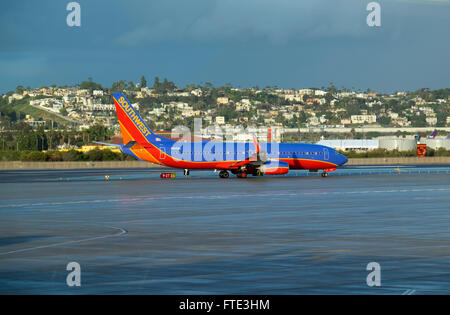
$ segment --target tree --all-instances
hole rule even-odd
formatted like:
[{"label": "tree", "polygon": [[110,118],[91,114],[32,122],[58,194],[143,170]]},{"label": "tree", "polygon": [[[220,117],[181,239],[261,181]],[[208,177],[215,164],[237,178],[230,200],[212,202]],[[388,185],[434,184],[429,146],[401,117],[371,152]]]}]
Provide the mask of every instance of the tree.
[{"label": "tree", "polygon": [[117,92],[121,92],[126,89],[126,82],[123,80],[119,80],[121,81],[115,82],[113,83],[111,89],[112,91]]},{"label": "tree", "polygon": [[328,88],[326,90],[329,94],[333,95],[337,93],[337,88],[334,86],[333,82],[330,82]]},{"label": "tree", "polygon": [[167,78],[164,78],[163,82],[162,86],[163,84],[163,91],[167,93],[168,91],[172,91],[175,90],[176,86],[175,86],[174,82],[170,81],[169,82]]},{"label": "tree", "polygon": [[103,154],[102,150],[95,149],[95,150],[88,151],[86,155],[87,155],[89,161],[102,161],[103,159]]},{"label": "tree", "polygon": [[423,114],[419,114],[421,115],[416,115],[411,118],[412,126],[413,127],[425,127],[427,124],[426,120],[426,116]]},{"label": "tree", "polygon": [[281,112],[278,112],[278,114],[276,118],[275,119],[276,122],[279,123],[284,124],[285,122],[284,116],[283,116]]},{"label": "tree", "polygon": [[378,121],[382,126],[386,126],[390,124],[391,122],[391,118],[388,116],[380,116],[379,118],[378,116]]},{"label": "tree", "polygon": [[103,141],[110,137],[112,135],[111,130],[110,130],[106,127],[102,125],[97,124],[95,125],[90,127],[89,129],[85,130],[85,131],[88,136],[88,142],[91,141]]},{"label": "tree", "polygon": [[154,80],[153,88],[158,91],[160,89],[160,85],[159,78],[157,75]]},{"label": "tree", "polygon": [[168,79],[166,77],[161,84],[158,77],[155,77],[155,81],[153,87],[157,93],[159,93],[163,94],[169,92],[170,92],[176,89],[174,82],[166,80]]},{"label": "tree", "polygon": [[16,88],[16,93],[19,94],[23,94],[24,88],[22,85],[18,85]]},{"label": "tree", "polygon": [[88,81],[85,81],[81,82],[80,87],[80,89],[86,89],[90,91],[91,92],[94,90],[102,90],[103,88],[100,84],[93,82],[91,76],[90,78],[89,76]]},{"label": "tree", "polygon": [[141,88],[147,87],[147,82],[144,76],[144,74],[141,78],[140,85]]}]

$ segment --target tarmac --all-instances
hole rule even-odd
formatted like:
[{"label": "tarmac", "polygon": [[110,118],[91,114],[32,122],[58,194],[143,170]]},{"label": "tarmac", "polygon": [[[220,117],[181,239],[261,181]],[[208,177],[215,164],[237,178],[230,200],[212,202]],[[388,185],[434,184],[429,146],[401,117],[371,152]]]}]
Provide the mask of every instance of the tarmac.
[{"label": "tarmac", "polygon": [[[0,171],[0,294],[315,294],[450,294],[450,166],[437,166],[345,167],[325,178],[304,171],[290,172],[288,176],[219,179],[212,171],[193,171],[187,179],[177,170],[175,179],[159,179],[160,169],[108,169]],[[81,269],[81,286],[69,287],[66,280],[70,272],[65,269],[70,262],[77,262]],[[366,282],[371,270],[365,270],[371,261],[380,265],[381,285],[371,287]]]},{"label": "tarmac", "polygon": [[[0,161],[0,170],[37,170],[58,169],[62,170],[79,169],[111,169],[134,168],[160,168],[161,166],[144,161],[65,161],[45,162],[5,161]],[[369,158],[350,158],[346,165],[348,166],[361,165],[367,166],[368,165],[443,165],[450,165],[450,157],[446,156],[437,156],[435,157],[391,157]]]}]

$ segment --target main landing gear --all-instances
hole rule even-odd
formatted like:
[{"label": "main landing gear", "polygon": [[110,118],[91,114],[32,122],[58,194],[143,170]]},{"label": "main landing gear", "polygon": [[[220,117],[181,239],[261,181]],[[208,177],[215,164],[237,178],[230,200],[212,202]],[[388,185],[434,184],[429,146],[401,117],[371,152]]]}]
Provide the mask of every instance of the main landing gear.
[{"label": "main landing gear", "polygon": [[[263,174],[259,169],[255,171],[256,170],[250,170],[243,168],[242,168],[238,170],[233,170],[230,172],[238,177],[236,178],[246,178],[250,175],[257,176],[263,176]],[[219,177],[222,178],[229,178],[229,172],[226,170],[222,170],[220,171],[219,172]]]},{"label": "main landing gear", "polygon": [[257,169],[253,174],[253,176],[263,176],[263,172],[262,174],[261,170]]},{"label": "main landing gear", "polygon": [[184,169],[184,176],[189,176],[190,174],[190,173],[189,169]]},{"label": "main landing gear", "polygon": [[324,169],[321,175],[323,177],[327,177],[328,175],[328,174]]}]

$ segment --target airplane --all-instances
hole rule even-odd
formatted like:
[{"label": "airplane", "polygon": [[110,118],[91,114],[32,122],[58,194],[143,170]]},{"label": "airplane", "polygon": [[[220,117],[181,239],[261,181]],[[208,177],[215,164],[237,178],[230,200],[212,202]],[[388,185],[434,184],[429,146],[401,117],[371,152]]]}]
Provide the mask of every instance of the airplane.
[{"label": "airplane", "polygon": [[[184,169],[184,174],[189,175],[189,170],[218,170],[220,178],[228,178],[231,172],[239,178],[245,178],[249,175],[257,176],[270,175],[282,175],[287,174],[289,170],[296,170],[301,169],[316,172],[322,169],[322,176],[325,177],[332,171],[346,163],[348,159],[333,148],[315,144],[293,143],[259,143],[253,135],[253,143],[237,142],[215,142],[206,140],[193,142],[182,142],[163,137],[154,133],[146,124],[138,113],[132,106],[123,93],[114,92],[113,97],[124,144],[116,144],[124,154],[132,156],[137,159],[173,168]],[[105,145],[111,145],[110,143],[96,142]]]}]

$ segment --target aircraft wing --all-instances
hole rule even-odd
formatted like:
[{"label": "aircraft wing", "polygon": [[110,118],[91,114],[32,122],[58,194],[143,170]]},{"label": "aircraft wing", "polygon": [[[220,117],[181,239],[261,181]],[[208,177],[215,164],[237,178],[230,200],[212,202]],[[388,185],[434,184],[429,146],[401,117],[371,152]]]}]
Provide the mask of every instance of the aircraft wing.
[{"label": "aircraft wing", "polygon": [[251,164],[252,165],[258,166],[265,162],[262,161],[261,157],[262,153],[261,152],[260,146],[257,140],[256,136],[253,135],[253,141],[255,148],[255,153],[251,155],[247,158],[241,161],[236,162],[230,165],[230,167],[235,168],[239,168],[239,167]]},{"label": "aircraft wing", "polygon": [[238,168],[242,166],[244,166],[250,164],[257,164],[258,161],[253,158],[253,156],[244,160],[236,162],[230,165],[231,168]]}]

